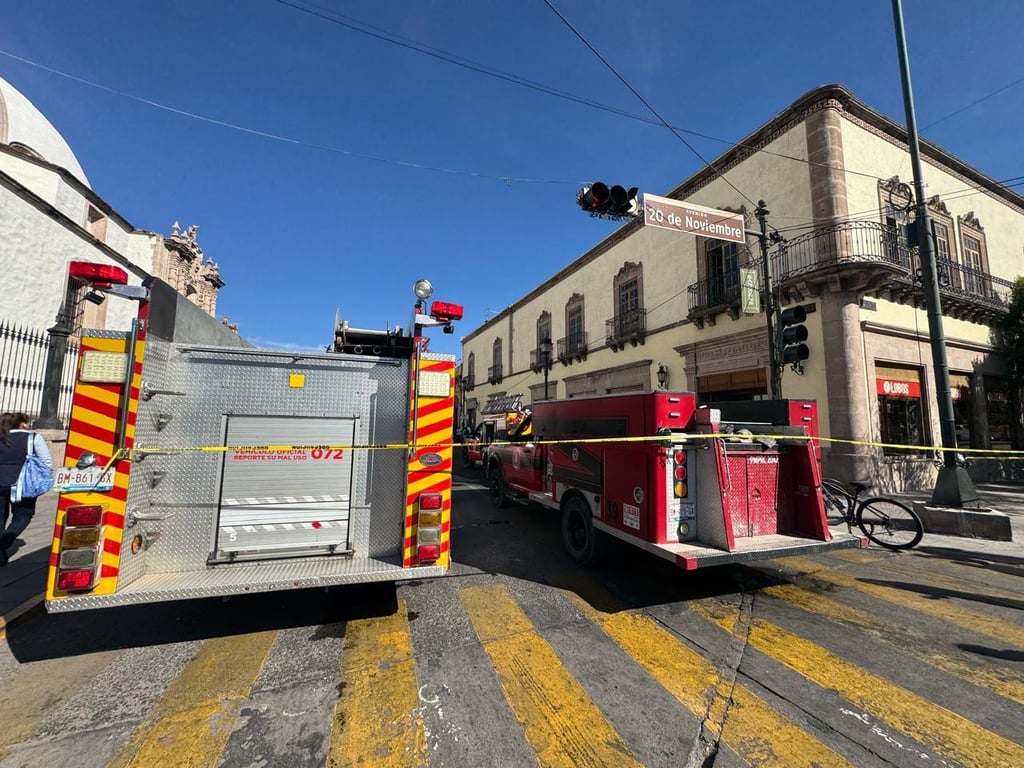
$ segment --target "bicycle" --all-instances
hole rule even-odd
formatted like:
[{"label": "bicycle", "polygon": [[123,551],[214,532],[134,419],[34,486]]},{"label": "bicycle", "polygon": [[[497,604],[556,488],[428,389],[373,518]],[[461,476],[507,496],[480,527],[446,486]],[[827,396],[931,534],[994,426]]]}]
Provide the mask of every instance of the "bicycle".
[{"label": "bicycle", "polygon": [[912,548],[920,542],[924,532],[923,524],[919,516],[910,506],[891,498],[880,496],[860,498],[860,494],[869,488],[870,484],[859,481],[851,481],[852,493],[841,482],[831,479],[821,481],[827,516],[832,517],[838,515],[851,532],[854,522],[868,539],[878,545],[891,550],[904,550]]}]

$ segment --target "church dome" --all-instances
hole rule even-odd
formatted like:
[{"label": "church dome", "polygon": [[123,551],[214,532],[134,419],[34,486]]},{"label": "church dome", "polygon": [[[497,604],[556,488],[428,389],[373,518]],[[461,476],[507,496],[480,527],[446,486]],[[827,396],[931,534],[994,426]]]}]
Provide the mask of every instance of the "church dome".
[{"label": "church dome", "polygon": [[34,105],[4,79],[0,77],[0,141],[27,155],[65,169],[88,187],[89,182],[70,147],[60,134]]}]

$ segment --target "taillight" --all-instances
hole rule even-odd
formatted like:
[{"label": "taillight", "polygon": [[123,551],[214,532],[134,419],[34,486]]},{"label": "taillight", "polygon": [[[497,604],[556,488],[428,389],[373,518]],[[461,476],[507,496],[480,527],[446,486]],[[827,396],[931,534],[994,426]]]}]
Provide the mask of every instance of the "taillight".
[{"label": "taillight", "polygon": [[57,589],[63,591],[74,591],[83,590],[91,588],[95,571],[89,570],[72,570],[70,571],[62,571],[58,574],[57,583]]},{"label": "taillight", "polygon": [[441,492],[428,492],[420,494],[417,501],[418,511],[417,534],[417,559],[421,564],[437,561],[441,556],[441,529],[443,517],[443,498]]},{"label": "taillight", "polygon": [[442,495],[438,492],[429,492],[425,493],[421,493],[418,498],[418,506],[420,511],[429,510],[440,510],[442,507]]},{"label": "taillight", "polygon": [[417,554],[418,558],[421,563],[434,562],[440,558],[441,550],[440,544],[432,544],[428,545],[419,545],[417,549]]},{"label": "taillight", "polygon": [[102,505],[75,505],[67,508],[65,512],[58,562],[57,589],[61,591],[78,591],[89,590],[94,586],[102,542],[101,527],[104,508]]},{"label": "taillight", "polygon": [[78,505],[69,507],[66,512],[64,525],[69,527],[92,526],[98,526],[101,522],[103,507],[100,505]]},{"label": "taillight", "polygon": [[673,494],[675,498],[686,498],[688,489],[687,482],[687,454],[685,450],[676,449],[672,452],[673,474]]}]

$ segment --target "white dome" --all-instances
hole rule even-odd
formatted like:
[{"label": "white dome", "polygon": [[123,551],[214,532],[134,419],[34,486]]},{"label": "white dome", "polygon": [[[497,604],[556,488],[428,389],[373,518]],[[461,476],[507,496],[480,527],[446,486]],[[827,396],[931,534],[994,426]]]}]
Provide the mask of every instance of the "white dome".
[{"label": "white dome", "polygon": [[89,182],[70,147],[60,134],[39,110],[26,98],[5,80],[0,77],[0,143],[17,144],[42,160],[65,169],[88,187]]}]

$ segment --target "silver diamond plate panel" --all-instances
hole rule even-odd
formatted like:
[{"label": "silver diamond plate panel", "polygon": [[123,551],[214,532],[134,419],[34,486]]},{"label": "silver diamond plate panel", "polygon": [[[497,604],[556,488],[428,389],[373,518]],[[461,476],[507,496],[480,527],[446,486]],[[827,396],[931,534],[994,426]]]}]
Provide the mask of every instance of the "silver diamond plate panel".
[{"label": "silver diamond plate panel", "polygon": [[[718,440],[710,441],[708,450],[695,450],[694,462],[700,481],[697,485],[697,519],[698,541],[728,551],[728,545],[726,530],[727,523],[723,507],[716,458],[716,454],[722,449]],[[727,484],[730,478],[725,478]]]},{"label": "silver diamond plate panel", "polygon": [[421,566],[405,569],[398,562],[357,558],[349,559],[340,556],[331,558],[306,558],[275,562],[223,565],[198,571],[145,575],[112,595],[91,595],[71,596],[46,603],[47,612],[61,612],[175,600],[200,598],[383,581],[396,581],[443,576],[446,570],[438,566]]},{"label": "silver diamond plate panel", "polygon": [[[214,549],[225,458],[223,448],[227,443],[229,418],[346,419],[355,424],[353,437],[355,444],[405,444],[408,428],[410,362],[341,355],[288,358],[240,348],[191,348],[149,337],[141,376],[158,394],[140,401],[135,439],[137,462],[131,473],[128,495],[128,512],[151,518],[126,531],[124,550],[135,533],[160,533],[159,539],[140,555],[122,552],[120,589],[165,573],[207,572],[206,559]],[[350,543],[360,557],[400,556],[405,512],[406,457],[404,449],[359,450],[352,454]],[[279,432],[259,444],[310,444],[305,438],[293,439]],[[302,374],[304,385],[296,388],[290,374]],[[278,495],[278,488],[261,488],[260,495]]]}]

